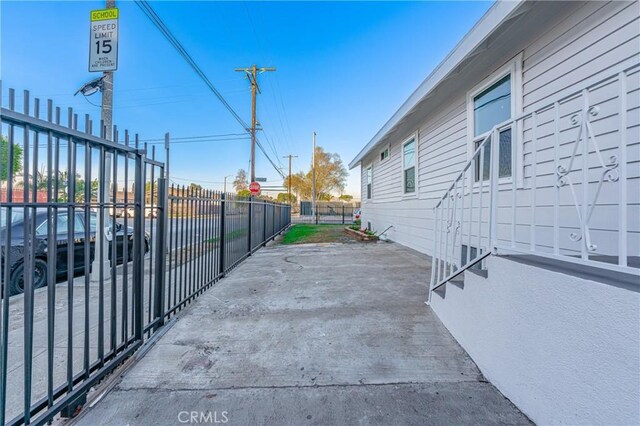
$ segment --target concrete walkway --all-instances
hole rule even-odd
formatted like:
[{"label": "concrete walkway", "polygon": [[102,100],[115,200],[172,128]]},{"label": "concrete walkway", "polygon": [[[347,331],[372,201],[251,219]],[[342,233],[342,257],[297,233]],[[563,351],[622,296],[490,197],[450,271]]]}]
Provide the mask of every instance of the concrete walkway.
[{"label": "concrete walkway", "polygon": [[426,257],[393,243],[276,246],[260,250],[198,299],[180,316],[175,324],[138,363],[129,370],[114,389],[79,419],[79,424],[94,425],[110,424],[151,425],[198,423],[297,425],[361,424],[529,424],[529,420],[490,384],[486,382],[473,362],[425,304],[430,265]]}]

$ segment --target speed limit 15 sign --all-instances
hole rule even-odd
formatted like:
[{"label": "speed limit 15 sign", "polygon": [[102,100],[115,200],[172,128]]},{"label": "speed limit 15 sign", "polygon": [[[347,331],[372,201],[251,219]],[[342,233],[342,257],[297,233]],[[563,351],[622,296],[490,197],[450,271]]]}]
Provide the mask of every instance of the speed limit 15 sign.
[{"label": "speed limit 15 sign", "polygon": [[91,11],[90,40],[89,71],[94,72],[113,71],[117,70],[118,46],[118,22],[119,10],[116,8],[97,10]]}]

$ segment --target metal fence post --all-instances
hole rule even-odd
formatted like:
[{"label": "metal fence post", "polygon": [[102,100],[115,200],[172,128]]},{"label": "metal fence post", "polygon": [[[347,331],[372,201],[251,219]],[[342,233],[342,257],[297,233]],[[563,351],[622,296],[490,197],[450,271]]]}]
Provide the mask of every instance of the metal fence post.
[{"label": "metal fence post", "polygon": [[267,242],[267,227],[266,229],[267,223],[267,203],[268,202],[264,201],[263,206],[263,242],[262,247],[266,246]]},{"label": "metal fence post", "polygon": [[252,243],[251,245],[252,237],[252,219],[253,211],[252,207],[254,199],[252,195],[249,200],[248,209],[248,234],[247,243],[248,247],[247,251],[249,256],[252,254]]},{"label": "metal fence post", "polygon": [[272,205],[273,211],[273,218],[272,222],[273,228],[272,240],[275,240],[275,237],[278,231],[277,232],[276,219],[276,205],[274,204]]},{"label": "metal fence post", "polygon": [[225,266],[225,227],[226,205],[225,199],[227,194],[223,192],[221,195],[220,208],[219,241],[219,274],[224,278],[226,269]]},{"label": "metal fence post", "polygon": [[135,213],[134,220],[134,234],[136,237],[133,242],[134,249],[133,264],[134,271],[133,284],[133,290],[134,304],[133,308],[134,334],[137,340],[143,340],[144,316],[143,307],[144,253],[143,242],[145,241],[144,218],[145,188],[145,172],[144,151],[138,150],[135,155],[135,178],[134,209]]},{"label": "metal fence post", "polygon": [[157,221],[158,227],[156,239],[155,255],[156,259],[155,266],[155,302],[154,311],[156,323],[154,330],[158,328],[164,324],[164,306],[165,284],[165,275],[166,263],[165,254],[167,253],[166,246],[166,223],[168,199],[166,178],[158,178],[158,192]]}]

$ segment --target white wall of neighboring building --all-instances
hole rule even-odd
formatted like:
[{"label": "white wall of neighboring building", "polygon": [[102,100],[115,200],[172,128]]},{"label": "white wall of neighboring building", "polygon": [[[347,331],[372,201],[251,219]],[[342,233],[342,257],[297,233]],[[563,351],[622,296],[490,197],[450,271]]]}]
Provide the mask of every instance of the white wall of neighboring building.
[{"label": "white wall of neighboring building", "polygon": [[437,292],[432,295],[431,306],[447,328],[472,358],[489,381],[537,424],[606,425],[640,425],[640,294],[637,287],[632,289],[587,280],[498,257],[490,256],[487,260],[488,278],[466,272],[463,287],[447,283],[443,294]]}]

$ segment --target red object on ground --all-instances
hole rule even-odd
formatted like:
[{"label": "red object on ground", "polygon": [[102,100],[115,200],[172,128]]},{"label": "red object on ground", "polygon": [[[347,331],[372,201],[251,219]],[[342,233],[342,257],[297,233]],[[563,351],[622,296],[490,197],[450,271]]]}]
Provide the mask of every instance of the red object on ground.
[{"label": "red object on ground", "polygon": [[249,186],[249,189],[253,195],[255,195],[259,193],[261,188],[259,183],[257,182],[251,182]]}]

